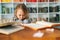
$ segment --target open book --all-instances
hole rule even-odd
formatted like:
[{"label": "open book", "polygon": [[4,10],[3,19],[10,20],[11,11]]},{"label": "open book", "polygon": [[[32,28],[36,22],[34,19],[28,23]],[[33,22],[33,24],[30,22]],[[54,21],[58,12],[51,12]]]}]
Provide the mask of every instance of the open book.
[{"label": "open book", "polygon": [[40,29],[48,27],[52,27],[54,25],[59,25],[56,23],[52,23],[43,21],[39,21],[35,23],[26,24],[22,24],[26,27],[28,27],[33,29],[34,30]]}]

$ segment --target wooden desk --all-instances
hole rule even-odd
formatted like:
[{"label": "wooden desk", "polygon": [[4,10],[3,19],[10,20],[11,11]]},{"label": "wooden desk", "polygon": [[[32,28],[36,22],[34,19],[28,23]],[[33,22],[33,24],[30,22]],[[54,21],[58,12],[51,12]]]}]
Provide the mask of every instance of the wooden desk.
[{"label": "wooden desk", "polygon": [[19,31],[15,33],[9,35],[1,34],[0,35],[0,40],[60,40],[59,36],[60,38],[60,30],[55,29],[55,31],[53,32],[46,32],[45,28],[44,30],[40,30],[46,34],[41,38],[34,38],[33,35],[36,31],[34,31],[30,29],[27,28],[21,31]]}]

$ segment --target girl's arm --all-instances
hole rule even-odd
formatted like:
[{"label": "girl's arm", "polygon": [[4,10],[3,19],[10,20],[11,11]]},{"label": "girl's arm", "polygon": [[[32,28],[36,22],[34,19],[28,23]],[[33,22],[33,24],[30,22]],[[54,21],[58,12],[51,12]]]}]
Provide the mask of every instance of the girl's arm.
[{"label": "girl's arm", "polygon": [[46,19],[38,17],[37,20],[38,21],[48,21]]}]

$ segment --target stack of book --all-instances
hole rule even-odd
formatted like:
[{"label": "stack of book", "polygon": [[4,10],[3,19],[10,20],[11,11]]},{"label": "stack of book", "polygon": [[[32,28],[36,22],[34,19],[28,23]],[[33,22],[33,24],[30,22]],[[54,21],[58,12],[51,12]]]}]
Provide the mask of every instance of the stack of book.
[{"label": "stack of book", "polygon": [[40,8],[39,6],[38,11],[40,13],[47,13],[48,11],[48,7],[46,7]]},{"label": "stack of book", "polygon": [[24,0],[14,0],[14,2],[24,2]]},{"label": "stack of book", "polygon": [[49,18],[50,20],[50,22],[55,22],[53,23],[57,22],[56,23],[58,22],[59,24],[59,14],[55,14],[57,15],[54,17]]},{"label": "stack of book", "polygon": [[13,27],[15,26],[6,26],[8,27],[0,28],[0,33],[8,35],[15,32],[19,31],[24,29],[24,27],[18,26]]},{"label": "stack of book", "polygon": [[5,13],[9,13],[9,8],[8,8],[4,6],[2,6],[2,13],[7,14]]},{"label": "stack of book", "polygon": [[37,13],[37,8],[28,7],[29,13]]},{"label": "stack of book", "polygon": [[2,13],[5,14],[13,13],[13,8],[11,7],[6,7],[5,5],[3,6],[2,7]]},{"label": "stack of book", "polygon": [[49,0],[49,2],[57,2],[59,0]]},{"label": "stack of book", "polygon": [[37,0],[25,0],[28,2],[37,2]]},{"label": "stack of book", "polygon": [[57,7],[49,7],[49,12],[59,12],[59,6],[55,6]]},{"label": "stack of book", "polygon": [[38,0],[38,2],[48,2],[48,0]]},{"label": "stack of book", "polygon": [[2,0],[2,2],[11,2],[11,0]]},{"label": "stack of book", "polygon": [[0,25],[0,33],[8,35],[15,32],[19,31],[24,29],[25,28],[20,25],[17,25],[17,22],[7,22],[7,20],[5,20],[5,22],[1,20]]}]

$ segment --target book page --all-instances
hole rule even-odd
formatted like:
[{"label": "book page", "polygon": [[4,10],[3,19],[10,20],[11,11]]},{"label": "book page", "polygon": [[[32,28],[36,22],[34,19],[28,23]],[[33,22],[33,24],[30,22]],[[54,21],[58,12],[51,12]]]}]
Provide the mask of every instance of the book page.
[{"label": "book page", "polygon": [[60,23],[55,23],[43,21],[37,21],[36,24],[42,24],[49,27],[56,26],[60,26]]},{"label": "book page", "polygon": [[29,24],[24,24],[24,26],[31,28],[35,30],[47,27],[48,26],[46,26],[42,24],[31,23]]},{"label": "book page", "polygon": [[54,23],[42,21],[37,21],[36,24],[41,24],[46,26],[50,26],[50,28],[53,24],[54,26]]}]

